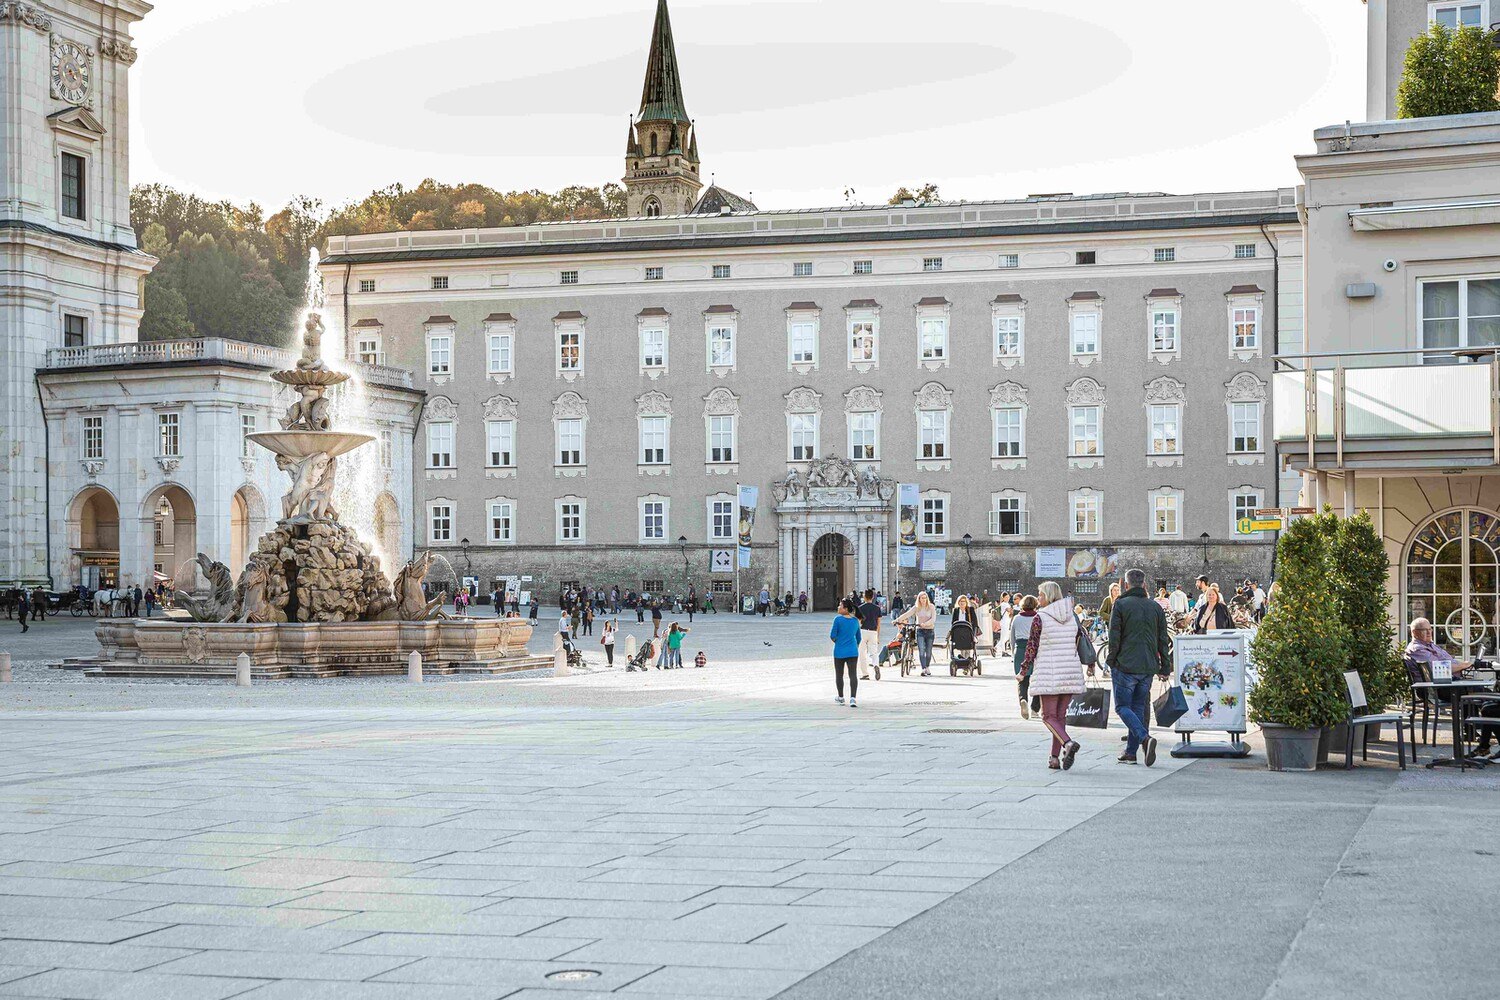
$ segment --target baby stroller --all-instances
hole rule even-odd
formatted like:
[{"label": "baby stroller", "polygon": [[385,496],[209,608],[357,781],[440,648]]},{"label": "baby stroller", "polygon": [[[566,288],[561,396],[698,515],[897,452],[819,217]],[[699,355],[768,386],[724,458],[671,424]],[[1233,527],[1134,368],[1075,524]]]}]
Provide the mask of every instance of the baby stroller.
[{"label": "baby stroller", "polygon": [[774,616],[779,617],[789,616],[791,611],[791,605],[786,602],[781,598],[777,598],[774,605]]},{"label": "baby stroller", "polygon": [[573,643],[570,632],[564,631],[560,632],[568,666],[571,670],[578,670],[584,668],[585,660],[581,650]]},{"label": "baby stroller", "polygon": [[960,620],[952,625],[948,634],[948,648],[950,663],[950,676],[957,676],[961,670],[966,676],[982,675],[982,664],[978,651],[974,626],[968,622]]},{"label": "baby stroller", "polygon": [[647,672],[653,658],[653,643],[648,640],[642,644],[635,656],[629,659],[626,668],[626,672]]}]

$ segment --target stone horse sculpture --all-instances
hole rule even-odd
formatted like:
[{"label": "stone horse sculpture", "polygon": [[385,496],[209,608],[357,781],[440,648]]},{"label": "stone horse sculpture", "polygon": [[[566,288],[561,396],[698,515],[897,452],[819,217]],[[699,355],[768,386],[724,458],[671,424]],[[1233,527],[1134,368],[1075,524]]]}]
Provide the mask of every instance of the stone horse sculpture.
[{"label": "stone horse sculpture", "polygon": [[395,613],[398,620],[407,621],[424,621],[438,617],[443,601],[443,596],[427,599],[421,586],[433,563],[433,553],[426,552],[407,563],[397,576],[394,585],[396,602]]},{"label": "stone horse sculpture", "polygon": [[206,554],[198,553],[196,561],[209,585],[210,596],[200,598],[180,592],[175,599],[176,604],[188,613],[193,620],[199,622],[224,622],[233,617],[236,605],[236,588],[231,572],[224,563],[213,561]]}]

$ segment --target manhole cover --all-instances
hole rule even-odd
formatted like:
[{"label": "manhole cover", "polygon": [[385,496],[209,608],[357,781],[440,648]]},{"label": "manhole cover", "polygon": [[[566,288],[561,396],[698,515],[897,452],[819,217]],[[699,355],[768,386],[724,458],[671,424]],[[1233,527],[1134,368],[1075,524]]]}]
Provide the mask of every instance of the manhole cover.
[{"label": "manhole cover", "polygon": [[926,731],[927,734],[985,734],[999,732],[995,729],[985,728],[940,728]]},{"label": "manhole cover", "polygon": [[556,981],[581,981],[599,977],[601,973],[594,970],[575,969],[577,970],[564,970],[547,974],[545,979]]}]

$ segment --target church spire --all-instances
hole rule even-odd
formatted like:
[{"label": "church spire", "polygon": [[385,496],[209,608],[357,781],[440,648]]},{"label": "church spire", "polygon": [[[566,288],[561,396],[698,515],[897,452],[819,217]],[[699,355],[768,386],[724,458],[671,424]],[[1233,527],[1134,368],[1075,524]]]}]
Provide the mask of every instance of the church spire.
[{"label": "church spire", "polygon": [[644,121],[688,121],[667,3],[667,0],[659,0],[638,118]]}]

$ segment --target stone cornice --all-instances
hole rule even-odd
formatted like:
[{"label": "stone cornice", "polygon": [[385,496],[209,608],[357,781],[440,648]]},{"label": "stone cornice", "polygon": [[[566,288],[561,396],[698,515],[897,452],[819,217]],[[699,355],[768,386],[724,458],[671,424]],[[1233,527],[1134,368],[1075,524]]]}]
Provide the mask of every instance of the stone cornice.
[{"label": "stone cornice", "polygon": [[52,19],[41,9],[31,4],[12,0],[0,0],[0,22],[10,22],[26,26],[44,34],[51,32],[53,25]]}]

